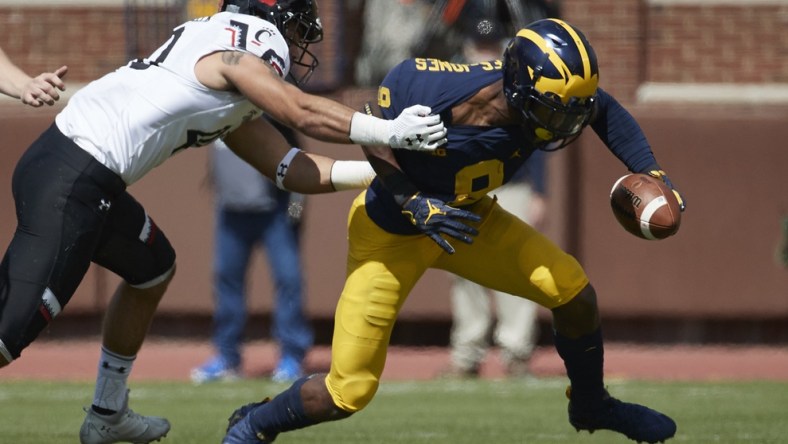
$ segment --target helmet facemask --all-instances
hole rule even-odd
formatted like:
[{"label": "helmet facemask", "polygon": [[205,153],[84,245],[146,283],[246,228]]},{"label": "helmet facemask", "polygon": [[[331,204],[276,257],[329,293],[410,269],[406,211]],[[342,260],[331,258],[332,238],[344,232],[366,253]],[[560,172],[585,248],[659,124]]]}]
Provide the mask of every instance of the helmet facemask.
[{"label": "helmet facemask", "polygon": [[309,79],[319,63],[317,57],[308,48],[309,44],[321,42],[323,35],[323,30],[318,13],[318,8],[316,0],[221,0],[219,10],[252,15],[259,17],[274,24],[283,36],[290,47],[291,69],[288,75],[288,79],[298,86],[303,86]]},{"label": "helmet facemask", "polygon": [[571,97],[565,105],[559,97],[551,94],[543,94],[531,87],[529,92],[523,100],[521,111],[529,127],[531,127],[536,138],[540,141],[549,142],[542,149],[546,151],[553,151],[565,147],[578,138],[584,128],[590,121],[596,101],[596,96],[581,98]]},{"label": "helmet facemask", "polygon": [[277,25],[290,47],[291,69],[287,77],[295,84],[301,86],[306,84],[320,63],[314,53],[308,50],[309,44],[321,42],[323,38],[323,29],[314,9],[312,16],[304,13],[288,13],[282,14],[281,25]]}]

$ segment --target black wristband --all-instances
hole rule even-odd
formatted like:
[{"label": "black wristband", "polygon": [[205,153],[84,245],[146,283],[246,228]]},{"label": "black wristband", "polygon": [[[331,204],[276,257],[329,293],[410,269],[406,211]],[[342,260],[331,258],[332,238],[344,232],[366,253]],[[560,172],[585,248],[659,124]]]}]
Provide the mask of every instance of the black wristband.
[{"label": "black wristband", "polygon": [[384,186],[392,195],[396,203],[401,207],[414,195],[420,190],[412,183],[404,173],[400,172],[393,173],[383,176],[378,176]]},{"label": "black wristband", "polygon": [[[377,176],[383,185],[392,195],[396,203],[401,207],[414,195],[419,192],[417,187],[411,183],[407,176],[399,170],[382,173],[378,172]],[[363,107],[365,113],[370,116],[374,116],[370,103],[366,102]],[[389,168],[393,170],[395,168]]]}]

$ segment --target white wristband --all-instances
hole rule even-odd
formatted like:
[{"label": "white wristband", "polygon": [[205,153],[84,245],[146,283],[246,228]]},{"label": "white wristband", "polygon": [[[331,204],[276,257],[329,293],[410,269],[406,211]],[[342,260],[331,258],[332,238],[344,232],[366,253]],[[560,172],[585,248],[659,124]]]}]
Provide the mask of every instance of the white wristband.
[{"label": "white wristband", "polygon": [[352,142],[363,145],[390,145],[390,121],[361,113],[356,111],[351,120],[350,134],[349,136]]},{"label": "white wristband", "polygon": [[288,152],[279,163],[276,170],[275,176],[276,180],[276,184],[279,189],[286,190],[284,186],[284,180],[287,174],[290,164],[293,159],[301,150],[297,148],[293,147]]},{"label": "white wristband", "polygon": [[330,177],[333,186],[336,191],[341,191],[353,189],[363,189],[369,186],[376,174],[368,161],[342,161],[338,160],[334,162],[331,170]]}]

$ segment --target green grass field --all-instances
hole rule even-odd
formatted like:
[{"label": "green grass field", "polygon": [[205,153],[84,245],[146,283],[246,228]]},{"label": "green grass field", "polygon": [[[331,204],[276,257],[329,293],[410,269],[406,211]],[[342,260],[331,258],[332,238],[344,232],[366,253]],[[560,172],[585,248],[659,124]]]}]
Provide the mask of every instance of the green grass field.
[{"label": "green grass field", "polygon": [[[520,381],[449,381],[389,382],[382,385],[377,396],[368,408],[347,420],[325,424],[281,435],[276,443],[327,444],[421,443],[439,444],[578,443],[582,444],[631,442],[611,432],[577,433],[567,422],[563,379],[535,379]],[[755,382],[743,383],[669,383],[614,381],[607,386],[613,395],[625,400],[643,403],[670,414],[678,423],[678,434],[671,442],[694,443],[788,443],[788,383]],[[220,444],[228,414],[239,405],[281,391],[285,386],[257,380],[196,386],[186,383],[132,383],[132,408],[141,413],[167,416],[174,426],[164,444]],[[3,381],[0,387],[1,442],[18,444],[77,443],[79,427],[84,415],[80,406],[88,405],[92,397],[93,384],[28,381]]]}]

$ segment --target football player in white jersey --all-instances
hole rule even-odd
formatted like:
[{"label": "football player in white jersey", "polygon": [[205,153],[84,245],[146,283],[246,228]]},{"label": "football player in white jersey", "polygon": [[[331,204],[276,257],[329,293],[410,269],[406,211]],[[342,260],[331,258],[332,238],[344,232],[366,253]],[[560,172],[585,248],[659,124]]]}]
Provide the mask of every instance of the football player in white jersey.
[{"label": "football player in white jersey", "polygon": [[65,85],[62,79],[68,71],[67,66],[63,66],[52,72],[44,72],[33,78],[13,63],[0,47],[0,93],[19,99],[25,104],[34,107],[39,107],[45,104],[50,106],[60,99],[59,91],[65,91]]},{"label": "football player in white jersey", "polygon": [[292,148],[266,119],[256,118],[263,113],[314,138],[337,143],[378,145],[425,150],[433,149],[445,142],[444,124],[425,107],[415,106],[389,121],[358,113],[338,102],[308,94],[284,80],[293,63],[300,67],[291,80],[302,84],[318,63],[306,47],[322,39],[322,29],[314,0],[224,0],[216,15],[186,23],[174,29],[172,36],[148,58],[134,61],[87,85],[70,99],[51,127],[31,145],[17,164],[12,181],[18,226],[0,267],[0,367],[10,364],[29,345],[69,301],[92,261],[124,278],[110,302],[103,324],[103,341],[93,402],[79,433],[82,444],[125,442],[145,443],[165,437],[171,426],[165,418],[138,415],[128,408],[127,379],[158,303],[175,271],[175,253],[168,240],[139,203],[125,189],[178,151],[205,145],[220,138],[241,157],[279,185],[300,193],[318,193],[366,186],[374,173],[367,162],[339,161]]}]

